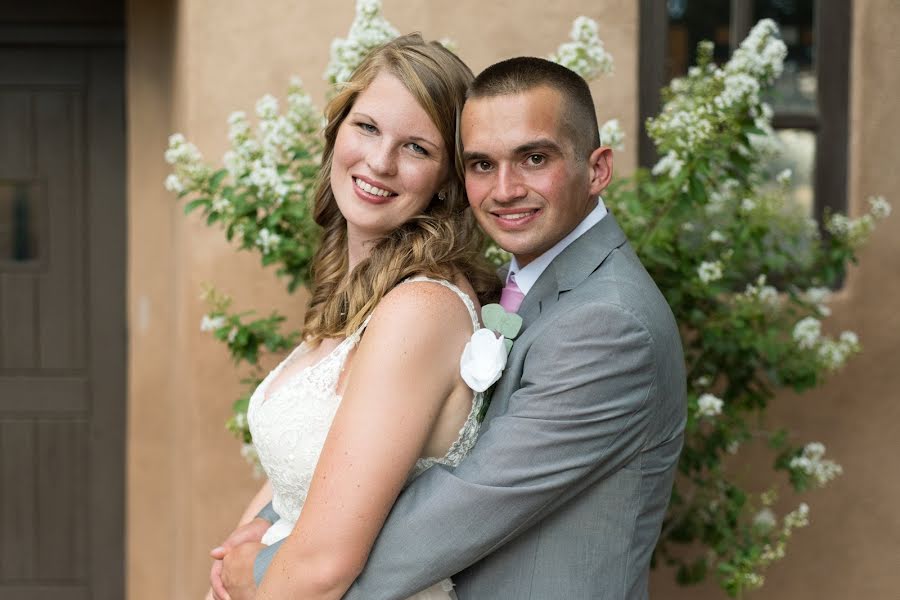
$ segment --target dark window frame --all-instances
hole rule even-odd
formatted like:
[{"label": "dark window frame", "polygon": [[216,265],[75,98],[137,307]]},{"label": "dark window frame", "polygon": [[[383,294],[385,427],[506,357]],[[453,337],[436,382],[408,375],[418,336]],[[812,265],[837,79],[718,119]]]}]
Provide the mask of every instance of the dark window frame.
[{"label": "dark window frame", "polygon": [[[816,43],[817,115],[777,112],[772,120],[774,129],[796,128],[816,132],[816,154],[814,164],[814,216],[821,224],[825,211],[847,213],[849,150],[849,101],[852,0],[816,0],[814,11]],[[660,90],[665,84],[665,64],[667,47],[668,17],[665,0],[640,0],[639,65],[639,104],[640,126],[639,165],[651,167],[659,159],[644,127],[647,119],[658,114],[661,107]],[[753,25],[753,2],[746,0],[731,0],[730,43],[732,50],[744,39]]]}]

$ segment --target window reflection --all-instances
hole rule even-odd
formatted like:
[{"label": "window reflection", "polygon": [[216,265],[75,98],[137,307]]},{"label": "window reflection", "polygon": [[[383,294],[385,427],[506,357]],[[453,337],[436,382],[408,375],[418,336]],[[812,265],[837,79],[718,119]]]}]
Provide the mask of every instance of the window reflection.
[{"label": "window reflection", "polygon": [[766,170],[770,187],[778,186],[776,178],[788,168],[791,172],[791,178],[788,190],[789,200],[802,209],[805,214],[812,218],[814,205],[814,174],[816,139],[815,133],[807,130],[797,129],[782,129],[775,132],[781,149],[768,163]]},{"label": "window reflection", "polygon": [[720,0],[667,0],[668,17],[668,28],[667,81],[686,74],[689,67],[696,62],[696,47],[700,41],[709,40],[714,42],[714,60],[720,64],[726,62],[730,55],[729,43],[730,37],[730,3]]},{"label": "window reflection", "polygon": [[39,214],[34,186],[28,183],[18,182],[0,182],[0,262],[24,263],[37,260],[39,256],[38,232],[39,228]]}]

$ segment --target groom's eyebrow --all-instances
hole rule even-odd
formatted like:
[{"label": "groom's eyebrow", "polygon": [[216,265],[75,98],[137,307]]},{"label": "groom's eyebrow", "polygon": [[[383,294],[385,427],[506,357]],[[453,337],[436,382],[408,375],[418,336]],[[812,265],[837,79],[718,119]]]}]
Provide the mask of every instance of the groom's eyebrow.
[{"label": "groom's eyebrow", "polygon": [[549,138],[539,138],[516,147],[513,151],[515,155],[525,155],[538,152],[562,154],[562,150],[558,143]]},{"label": "groom's eyebrow", "polygon": [[482,152],[472,151],[463,151],[462,156],[464,161],[483,160],[487,160],[489,159],[488,155]]}]

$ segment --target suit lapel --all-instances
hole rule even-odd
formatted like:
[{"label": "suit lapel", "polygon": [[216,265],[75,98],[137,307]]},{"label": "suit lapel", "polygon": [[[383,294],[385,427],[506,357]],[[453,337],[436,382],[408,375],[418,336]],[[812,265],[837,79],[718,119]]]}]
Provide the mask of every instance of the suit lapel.
[{"label": "suit lapel", "polygon": [[[611,214],[607,214],[600,222],[574,241],[548,265],[524,299],[518,313],[523,319],[523,332],[544,313],[557,302],[561,294],[573,289],[583,282],[590,274],[597,270],[613,250],[627,242],[624,234]],[[488,428],[493,417],[506,412],[510,396],[514,393],[520,381],[522,364],[527,353],[527,346],[524,354],[518,351],[515,342],[510,360],[516,363],[515,369],[511,363],[493,391],[484,424]],[[522,340],[521,332],[516,339]],[[549,377],[553,374],[540,374]]]}]

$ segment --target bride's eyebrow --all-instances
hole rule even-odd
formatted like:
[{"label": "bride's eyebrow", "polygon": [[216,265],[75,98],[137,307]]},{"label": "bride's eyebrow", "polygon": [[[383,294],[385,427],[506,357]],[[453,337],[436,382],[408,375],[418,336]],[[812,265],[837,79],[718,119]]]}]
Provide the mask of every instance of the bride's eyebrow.
[{"label": "bride's eyebrow", "polygon": [[361,118],[366,119],[376,124],[376,120],[368,114],[357,111],[352,111],[347,117],[357,119]]}]

